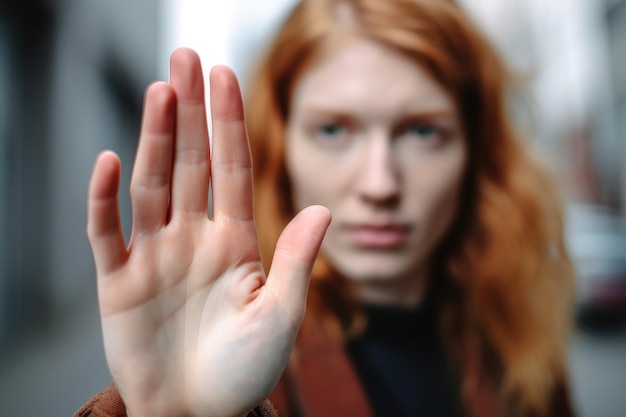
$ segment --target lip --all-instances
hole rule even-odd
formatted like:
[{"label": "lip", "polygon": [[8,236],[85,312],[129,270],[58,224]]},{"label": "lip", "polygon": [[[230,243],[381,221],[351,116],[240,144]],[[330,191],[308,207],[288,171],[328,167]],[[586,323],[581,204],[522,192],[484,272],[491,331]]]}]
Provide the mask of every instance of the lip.
[{"label": "lip", "polygon": [[387,250],[396,248],[403,245],[406,241],[410,232],[410,227],[406,226],[393,224],[383,225],[360,224],[346,226],[345,230],[351,242],[355,245],[362,248],[371,249]]}]

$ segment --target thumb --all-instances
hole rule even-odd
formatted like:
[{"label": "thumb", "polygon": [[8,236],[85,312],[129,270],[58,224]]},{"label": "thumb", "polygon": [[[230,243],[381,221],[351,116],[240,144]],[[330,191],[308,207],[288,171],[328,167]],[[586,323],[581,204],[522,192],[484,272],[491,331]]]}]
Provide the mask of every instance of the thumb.
[{"label": "thumb", "polygon": [[272,292],[292,317],[298,318],[298,326],[304,314],[311,271],[321,244],[331,219],[330,210],[321,206],[310,206],[301,211],[286,227],[278,239],[271,267],[266,284],[268,290]]}]

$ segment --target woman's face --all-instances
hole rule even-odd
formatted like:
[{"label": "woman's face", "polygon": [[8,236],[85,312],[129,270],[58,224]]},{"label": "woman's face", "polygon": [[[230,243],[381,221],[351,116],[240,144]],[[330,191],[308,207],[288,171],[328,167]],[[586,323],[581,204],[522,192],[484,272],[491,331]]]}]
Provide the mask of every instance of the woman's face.
[{"label": "woman's face", "polygon": [[453,221],[457,209],[467,155],[463,128],[452,97],[430,77],[419,64],[390,49],[368,40],[357,40],[348,44],[304,74],[296,86],[292,99],[287,127],[287,167],[293,190],[294,205],[297,210],[313,204],[325,205],[334,216],[322,246],[323,253],[338,271],[356,284],[357,293],[366,301],[409,304],[418,302],[424,286],[428,258]]}]

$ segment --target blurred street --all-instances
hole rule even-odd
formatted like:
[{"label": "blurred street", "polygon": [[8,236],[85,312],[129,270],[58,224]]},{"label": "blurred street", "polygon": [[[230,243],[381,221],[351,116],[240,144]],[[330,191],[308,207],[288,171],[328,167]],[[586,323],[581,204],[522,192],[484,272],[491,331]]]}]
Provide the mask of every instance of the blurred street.
[{"label": "blurred street", "polygon": [[570,360],[573,383],[574,399],[580,417],[622,417],[626,415],[626,386],[624,386],[624,375],[626,375],[626,329],[619,331],[606,331],[594,333],[584,332],[577,332],[572,341],[570,353]]}]

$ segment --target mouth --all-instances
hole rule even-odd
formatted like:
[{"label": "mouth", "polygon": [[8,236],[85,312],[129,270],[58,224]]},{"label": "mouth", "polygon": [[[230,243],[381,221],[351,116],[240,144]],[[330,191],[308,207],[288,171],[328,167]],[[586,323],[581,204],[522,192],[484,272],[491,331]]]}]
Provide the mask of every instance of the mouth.
[{"label": "mouth", "polygon": [[346,231],[349,239],[355,246],[366,249],[389,250],[397,248],[403,245],[407,240],[411,230],[409,226],[395,225],[372,225],[362,224],[360,225],[351,225],[346,227]]}]

